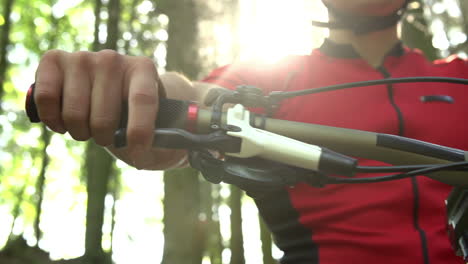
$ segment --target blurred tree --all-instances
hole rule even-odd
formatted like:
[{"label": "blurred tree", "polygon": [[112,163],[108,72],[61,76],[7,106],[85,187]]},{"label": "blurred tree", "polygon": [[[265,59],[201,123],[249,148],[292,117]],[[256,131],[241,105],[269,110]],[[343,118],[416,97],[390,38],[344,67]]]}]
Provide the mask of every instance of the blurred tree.
[{"label": "blurred tree", "polygon": [[[54,48],[60,48],[66,50],[74,50],[85,49],[90,42],[92,30],[83,30],[82,24],[75,22],[70,24],[70,19],[75,19],[86,13],[89,6],[95,3],[96,20],[95,49],[108,48],[117,50],[119,46],[120,34],[118,27],[120,18],[125,16],[118,6],[120,1],[106,1],[106,5],[96,0],[84,0],[80,6],[67,8],[63,6],[68,1],[52,0],[40,0],[31,2],[26,0],[17,0],[14,7],[7,4],[1,6],[0,26],[3,34],[10,24],[10,16],[15,26],[6,42],[3,56],[8,67],[4,72],[10,75],[2,81],[0,85],[7,87],[2,103],[10,107],[19,101],[21,105],[21,111],[17,113],[9,109],[8,118],[1,114],[0,119],[12,126],[6,134],[0,129],[2,139],[0,152],[12,157],[12,162],[6,162],[3,156],[4,166],[0,167],[2,180],[0,201],[11,208],[12,219],[10,231],[15,224],[15,235],[21,227],[26,230],[32,226],[38,242],[41,238],[40,224],[42,203],[46,181],[46,172],[48,165],[51,161],[46,151],[48,143],[51,139],[47,129],[33,126],[27,121],[22,111],[24,97],[23,93],[13,87],[10,79],[14,74],[19,75],[15,67],[25,67],[25,65],[15,65],[7,60],[20,56],[27,51],[28,59],[25,64],[33,63],[47,50]],[[88,178],[88,227],[86,233],[86,263],[93,263],[94,256],[102,254],[102,234],[104,203],[109,172],[112,168],[113,161],[101,147],[94,146],[90,143],[87,150],[86,163],[83,170]],[[29,256],[25,253],[28,247],[25,241],[21,237],[17,239],[12,235],[9,243],[5,248],[0,257],[0,263],[8,263],[14,260],[4,262],[2,256],[15,252],[19,254],[14,257],[26,263],[32,263],[32,259],[43,259],[33,255]],[[20,139],[24,138],[29,134],[28,140],[32,137],[43,138],[43,142],[30,146]],[[99,32],[108,34],[106,43],[100,44],[99,39]],[[67,146],[71,148],[80,145],[72,141],[66,141]],[[66,263],[79,263],[85,258],[79,258]],[[101,20],[102,11],[110,14],[105,18]],[[5,22],[4,17],[7,11],[12,13]],[[41,252],[47,257],[47,253],[43,252],[37,247],[35,251],[27,252]],[[107,27],[102,28],[103,20],[107,23]],[[5,3],[14,3],[10,0],[1,0]],[[43,131],[40,137],[35,131]],[[117,193],[114,188],[111,193]],[[106,255],[106,261],[111,259]],[[119,185],[114,183],[110,186]],[[133,10],[137,7],[131,6]],[[10,56],[14,53],[15,57]]]},{"label": "blurred tree", "polygon": [[467,36],[468,34],[468,1],[464,0],[458,0],[459,4],[461,8],[464,25],[464,31]]},{"label": "blurred tree", "polygon": [[[10,16],[11,18],[12,8],[15,0],[3,0],[3,9],[2,16],[4,20],[4,24],[1,26],[0,47],[0,102],[2,100],[4,93],[4,85],[6,78],[6,73],[8,65],[8,61],[7,56],[10,43],[11,42],[10,37],[11,25],[12,25]],[[0,112],[2,112],[2,107],[0,103]]]},{"label": "blurred tree", "polygon": [[261,217],[259,217],[260,233],[260,234],[262,245],[263,264],[277,264],[276,260],[272,257],[272,236],[270,231]]},{"label": "blurred tree", "polygon": [[201,184],[202,197],[203,199],[204,196],[205,200],[202,199],[202,206],[206,209],[201,212],[205,212],[206,218],[206,226],[207,224],[205,239],[206,256],[210,259],[211,264],[222,264],[222,253],[224,249],[223,240],[220,230],[219,207],[221,203],[220,189],[220,185],[214,185],[206,181],[202,181]]},{"label": "blurred tree", "polygon": [[12,242],[18,238],[13,235],[13,232],[14,226],[21,213],[21,208],[25,198],[25,192],[28,185],[28,184],[29,183],[25,182],[18,188],[18,190],[16,194],[16,201],[12,211],[12,214],[13,220],[11,224],[10,231],[7,242],[7,244],[13,243]]},{"label": "blurred tree", "polygon": [[94,5],[94,20],[95,18],[94,25],[94,34],[92,48],[93,51],[97,51],[101,49],[101,44],[99,41],[99,36],[101,21],[101,14],[103,7],[102,1],[100,0],[95,0]]},{"label": "blurred tree", "polygon": [[36,206],[35,204],[36,212],[36,216],[34,222],[34,231],[37,241],[40,241],[42,237],[42,231],[40,227],[40,221],[42,213],[42,206],[44,195],[46,175],[47,170],[50,162],[50,158],[47,152],[47,149],[50,143],[51,137],[50,133],[43,124],[41,127],[42,136],[41,134],[41,139],[43,143],[42,152],[42,161],[40,167],[40,172],[36,184]]},{"label": "blurred tree", "polygon": [[459,0],[460,9],[462,14],[463,22],[463,30],[466,37],[465,42],[461,44],[461,50],[468,54],[468,1],[464,0]]},{"label": "blurred tree", "polygon": [[424,15],[424,5],[423,1],[419,0],[412,3],[409,7],[406,15],[403,21],[402,28],[402,40],[408,47],[413,48],[417,48],[421,50],[426,55],[428,59],[433,60],[437,59],[439,56],[437,49],[433,48],[432,41],[433,36],[429,28],[429,26]]},{"label": "blurred tree", "polygon": [[87,181],[86,182],[88,197],[86,219],[85,253],[84,258],[86,263],[93,264],[110,263],[110,256],[104,253],[102,246],[102,228],[104,221],[105,199],[108,190],[108,186],[111,175],[114,170],[112,168],[114,160],[107,152],[107,151],[93,142],[87,143],[85,171]]},{"label": "blurred tree", "polygon": [[466,23],[467,13],[466,1],[448,0],[421,0],[416,3],[420,4],[423,10],[423,15],[428,25],[427,29],[433,36],[432,40],[427,44],[432,44],[436,49],[438,57],[446,57],[452,54],[459,54],[465,52],[465,54],[468,52],[467,29]]},{"label": "blurred tree", "polygon": [[[165,193],[164,202],[164,251],[162,263],[167,264],[177,263],[182,264],[200,264],[203,256],[203,243],[204,231],[203,222],[199,221],[200,207],[200,181],[198,171],[190,168],[165,171],[164,176]],[[190,79],[198,79],[201,69],[198,53],[199,48],[198,39],[199,35],[198,20],[200,11],[196,0],[165,0],[158,2],[160,9],[169,17],[167,49],[167,70],[181,72]]]},{"label": "blurred tree", "polygon": [[[231,234],[230,245],[231,255],[230,264],[244,264],[245,262],[244,241],[242,223],[242,212],[243,196],[244,192],[234,185],[230,185],[230,195],[228,204],[231,210]],[[225,18],[230,25],[230,31],[233,36],[233,43],[230,43],[232,56],[233,59],[237,58],[239,54],[239,43],[238,39],[239,35],[238,28],[238,23],[240,8],[238,0],[228,0],[223,2],[227,10],[232,10],[226,18]]]},{"label": "blurred tree", "polygon": [[[136,7],[141,0],[132,0],[130,7],[130,14],[129,18],[127,22],[128,23],[127,28],[128,26],[128,32],[134,32],[134,28],[133,24],[137,17]],[[126,40],[125,41],[124,50],[124,54],[131,55],[130,48],[130,38]]]},{"label": "blurred tree", "polygon": [[[41,145],[42,149],[37,153],[40,160],[40,169],[35,188],[36,192],[34,195],[27,194],[26,190],[31,187],[33,180],[36,175],[28,175],[27,180],[23,182],[20,189],[17,193],[17,202],[13,208],[12,213],[14,219],[13,224],[18,220],[24,221],[25,209],[30,206],[35,209],[34,226],[34,232],[38,241],[41,236],[41,232],[39,228],[39,220],[41,212],[41,208],[46,169],[49,162],[49,158],[45,151],[49,143],[50,135],[46,129],[42,127],[40,139],[43,141]],[[3,89],[11,85],[6,75],[8,71],[12,71],[13,66],[8,60],[8,56],[17,44],[15,40],[11,38],[12,33],[17,35],[20,27],[17,23],[15,28],[11,27],[12,23],[11,17],[14,16],[16,10],[20,9],[23,3],[20,0],[15,2],[8,0],[4,7],[3,17],[7,16],[3,27],[3,33],[1,41],[2,53],[0,62],[1,66],[1,96],[2,106],[6,101],[10,100],[15,91]],[[20,152],[24,152],[36,153],[27,146],[21,146],[14,157],[15,162],[24,162],[24,155],[22,158]],[[18,132],[30,129],[24,118],[11,123],[13,123]],[[16,245],[22,245],[17,241],[23,239],[19,237],[12,236],[13,226],[12,226],[7,246],[11,249]],[[11,141],[11,147],[17,148],[18,142]],[[52,16],[49,17],[52,24],[57,20]],[[31,29],[30,36],[36,36],[35,32]],[[12,4],[15,3],[15,8]]]},{"label": "blurred tree", "polygon": [[[35,207],[36,211],[36,215],[34,221],[34,229],[36,238],[38,242],[42,239],[42,231],[40,228],[40,221],[42,213],[42,205],[44,197],[46,174],[50,161],[50,155],[46,152],[51,140],[51,132],[47,129],[45,125],[41,124],[41,139],[43,144],[42,149],[41,155],[42,159],[40,167],[40,171],[36,183],[36,196],[35,194],[36,202]],[[57,43],[58,34],[48,34],[48,45],[47,50],[53,49]],[[57,28],[60,21],[51,13],[49,16],[50,24],[52,28]],[[54,1],[50,1],[51,5],[54,4]]]},{"label": "blurred tree", "polygon": [[[88,198],[87,202],[86,225],[85,248],[84,260],[90,264],[94,264],[111,263],[111,256],[103,252],[102,245],[102,238],[103,236],[102,229],[104,222],[105,198],[108,193],[109,182],[116,172],[113,168],[115,159],[104,149],[91,140],[87,144],[85,170]],[[107,36],[105,44],[101,48],[117,50],[117,42],[120,37],[119,24],[121,16],[121,4],[120,0],[109,0],[107,7],[108,14],[107,25]],[[96,0],[95,14],[100,14],[102,6],[101,0]],[[94,40],[93,48],[99,48],[99,38]],[[94,23],[100,23],[101,19],[96,19]],[[94,28],[99,30],[100,26],[96,24]],[[95,37],[99,37],[99,32],[94,34]]]},{"label": "blurred tree", "polygon": [[243,246],[244,244],[242,229],[242,203],[243,191],[237,187],[231,184],[230,189],[231,191],[229,199],[229,205],[231,209],[231,238],[230,242],[231,256],[230,264],[241,264],[245,263],[244,250]]}]

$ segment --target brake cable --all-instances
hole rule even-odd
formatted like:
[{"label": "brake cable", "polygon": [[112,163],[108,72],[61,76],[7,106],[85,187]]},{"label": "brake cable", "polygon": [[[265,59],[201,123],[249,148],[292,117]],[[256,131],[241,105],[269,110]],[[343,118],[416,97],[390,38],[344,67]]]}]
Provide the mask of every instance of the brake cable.
[{"label": "brake cable", "polygon": [[448,83],[457,84],[468,85],[468,79],[445,77],[403,77],[401,78],[392,78],[375,80],[356,82],[347,83],[328,86],[316,88],[297,91],[285,92],[273,92],[268,95],[274,99],[272,100],[281,100],[294,97],[325,92],[338,90],[350,88],[362,87],[387,84],[408,83],[421,83],[426,82],[437,83]]},{"label": "brake cable", "polygon": [[[295,97],[350,88],[401,83],[430,82],[436,82],[458,84],[468,85],[468,80],[459,78],[441,77],[406,77],[402,78],[393,78],[341,84],[334,85],[292,92],[272,92],[267,96],[263,96],[257,87],[242,86],[237,89],[238,93],[227,91],[224,94],[217,91],[219,98],[213,105],[214,113],[211,122],[211,129],[219,128],[221,123],[221,110],[225,103],[239,103],[251,107],[262,107],[271,110],[271,107],[276,107],[283,100]],[[375,177],[353,179],[327,176],[325,181],[330,184],[351,183],[369,183],[387,181],[415,176],[415,175],[445,170],[466,170],[468,162],[460,162],[447,165],[434,164],[420,165],[383,167],[381,166],[367,167],[355,166],[355,172],[366,173],[389,172],[406,172],[399,174]]]}]

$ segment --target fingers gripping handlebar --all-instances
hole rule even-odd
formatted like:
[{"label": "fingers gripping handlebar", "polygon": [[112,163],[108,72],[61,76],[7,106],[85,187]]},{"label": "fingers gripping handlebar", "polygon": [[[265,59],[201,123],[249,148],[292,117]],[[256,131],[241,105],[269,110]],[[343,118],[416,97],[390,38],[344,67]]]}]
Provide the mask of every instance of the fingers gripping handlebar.
[{"label": "fingers gripping handlebar", "polygon": [[[169,127],[174,128],[188,129],[190,130],[194,129],[190,126],[193,124],[190,119],[190,115],[188,115],[190,107],[193,103],[187,101],[173,100],[163,98],[159,100],[159,109],[160,113],[161,113],[156,121],[156,127],[169,128]],[[27,115],[32,123],[37,123],[41,122],[39,115],[37,111],[36,104],[34,98],[34,94],[35,84],[32,84],[28,90],[26,96],[25,107]],[[125,108],[122,112],[122,115],[120,124],[120,128],[122,128],[126,125],[127,119],[127,111]]]}]

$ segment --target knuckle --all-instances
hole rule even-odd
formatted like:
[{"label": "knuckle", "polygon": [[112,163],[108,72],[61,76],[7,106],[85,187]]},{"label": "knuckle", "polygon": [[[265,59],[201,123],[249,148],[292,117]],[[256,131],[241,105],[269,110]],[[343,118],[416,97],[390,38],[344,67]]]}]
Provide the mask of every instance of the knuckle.
[{"label": "knuckle", "polygon": [[153,60],[151,58],[143,56],[138,56],[140,57],[137,57],[138,64],[139,64],[144,67],[155,68],[155,64]]},{"label": "knuckle", "polygon": [[132,72],[142,69],[148,70],[148,69],[154,73],[156,77],[157,72],[156,68],[155,63],[151,58],[143,56],[136,56],[133,64],[130,68],[131,73]]},{"label": "knuckle", "polygon": [[72,53],[70,55],[71,64],[72,63],[79,66],[84,67],[88,66],[89,60],[91,56],[91,53],[86,51],[80,51]]},{"label": "knuckle", "polygon": [[114,50],[106,49],[98,52],[97,51],[96,63],[98,67],[114,67],[119,65],[122,57],[123,56]]},{"label": "knuckle", "polygon": [[43,61],[47,61],[50,60],[55,61],[59,59],[59,58],[65,54],[65,52],[61,50],[55,49],[51,50],[49,50],[45,52],[42,56],[41,60]]}]

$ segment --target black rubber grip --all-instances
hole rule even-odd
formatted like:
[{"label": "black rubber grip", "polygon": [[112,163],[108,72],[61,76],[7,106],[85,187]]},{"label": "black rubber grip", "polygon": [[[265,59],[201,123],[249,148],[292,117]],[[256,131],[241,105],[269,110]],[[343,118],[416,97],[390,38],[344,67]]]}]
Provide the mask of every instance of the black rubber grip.
[{"label": "black rubber grip", "polygon": [[156,128],[175,128],[186,129],[187,124],[188,110],[189,107],[193,102],[177,100],[161,98],[159,102],[159,108],[158,117],[156,121]]},{"label": "black rubber grip", "polygon": [[[192,102],[163,98],[159,99],[159,105],[158,116],[155,124],[157,128],[175,128],[186,129],[188,108],[191,103]],[[128,105],[124,104],[122,112],[120,124],[119,129],[127,127],[128,115]]]},{"label": "black rubber grip", "polygon": [[[171,99],[161,98],[159,101],[158,117],[156,121],[156,128],[176,128],[185,129],[187,124],[187,119],[188,109],[191,102],[187,101],[175,100]],[[41,121],[39,117],[34,99],[34,89],[36,85],[32,84],[29,89],[26,96],[25,105],[26,113],[31,122],[37,123]],[[121,120],[119,125],[119,129],[126,128],[127,124],[128,116],[128,109],[125,103],[122,111]]]}]

